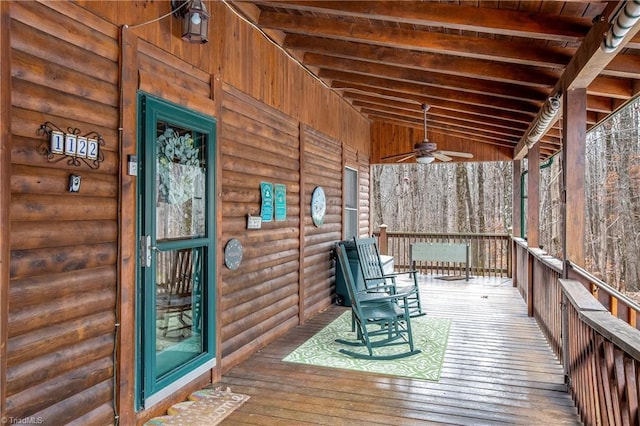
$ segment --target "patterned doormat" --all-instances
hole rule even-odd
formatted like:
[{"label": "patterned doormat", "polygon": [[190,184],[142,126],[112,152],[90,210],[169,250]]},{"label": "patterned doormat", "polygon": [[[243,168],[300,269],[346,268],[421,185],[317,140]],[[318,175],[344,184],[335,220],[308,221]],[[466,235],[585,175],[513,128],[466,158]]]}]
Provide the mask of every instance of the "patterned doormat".
[{"label": "patterned doormat", "polygon": [[[444,275],[446,276],[441,276],[435,277],[435,279],[447,281],[451,281],[466,280],[467,278],[466,276],[462,275]],[[469,279],[471,279],[474,277],[470,276],[469,275]]]},{"label": "patterned doormat", "polygon": [[[432,381],[439,380],[447,344],[451,319],[439,318],[433,318],[426,316],[412,318],[411,322],[415,348],[422,350],[419,354],[394,360],[378,360],[356,359],[338,351],[346,345],[335,342],[335,339],[355,340],[355,333],[351,332],[351,311],[346,311],[331,323],[285,357],[282,361],[336,368],[354,370],[407,377]],[[397,345],[375,349],[377,354],[390,354],[406,351],[407,345]],[[365,347],[359,348],[349,347],[350,350],[367,352]]]},{"label": "patterned doormat", "polygon": [[218,424],[250,398],[249,396],[230,392],[229,387],[225,390],[217,389],[205,389],[195,392],[189,396],[188,401],[178,403],[174,405],[168,410],[167,415],[155,418],[148,421],[144,426],[153,426],[157,425],[168,426],[212,426]]}]

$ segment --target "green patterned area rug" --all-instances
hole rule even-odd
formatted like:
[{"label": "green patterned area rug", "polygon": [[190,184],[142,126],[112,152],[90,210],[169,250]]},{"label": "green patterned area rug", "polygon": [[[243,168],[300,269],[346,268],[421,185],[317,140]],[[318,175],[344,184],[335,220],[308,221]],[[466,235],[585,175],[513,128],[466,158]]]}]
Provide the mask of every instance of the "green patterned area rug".
[{"label": "green patterned area rug", "polygon": [[[433,318],[426,316],[412,318],[411,322],[415,348],[422,350],[419,354],[400,359],[385,361],[375,360],[357,359],[338,352],[347,345],[336,343],[335,339],[355,340],[355,333],[351,332],[351,312],[347,311],[284,358],[283,361],[290,362],[392,375],[435,381],[439,380],[450,328],[450,320],[443,318]],[[402,352],[406,350],[406,345],[395,345],[390,347],[378,348],[375,353],[382,354]],[[347,349],[367,353],[366,347],[351,347]]]}]

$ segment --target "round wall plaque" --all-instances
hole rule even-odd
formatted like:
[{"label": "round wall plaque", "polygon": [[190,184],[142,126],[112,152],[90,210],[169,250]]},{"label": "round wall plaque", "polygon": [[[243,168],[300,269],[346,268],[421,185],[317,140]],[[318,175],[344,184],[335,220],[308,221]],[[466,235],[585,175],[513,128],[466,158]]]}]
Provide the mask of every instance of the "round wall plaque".
[{"label": "round wall plaque", "polygon": [[326,212],[326,199],[324,191],[322,187],[318,186],[314,190],[312,194],[311,209],[311,214],[313,222],[315,226],[319,227],[323,224]]},{"label": "round wall plaque", "polygon": [[235,270],[239,267],[242,260],[243,253],[243,249],[241,244],[239,240],[235,239],[231,239],[226,243],[224,250],[224,258],[225,266],[231,270]]}]

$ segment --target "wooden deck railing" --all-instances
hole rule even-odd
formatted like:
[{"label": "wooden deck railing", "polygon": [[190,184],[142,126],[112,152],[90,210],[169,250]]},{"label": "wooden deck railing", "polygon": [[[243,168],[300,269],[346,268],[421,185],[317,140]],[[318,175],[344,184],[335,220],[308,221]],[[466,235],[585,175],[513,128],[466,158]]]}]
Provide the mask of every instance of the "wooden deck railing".
[{"label": "wooden deck railing", "polygon": [[582,283],[599,302],[603,304],[612,315],[626,322],[635,328],[640,329],[637,322],[638,310],[638,304],[629,298],[592,275],[578,266],[570,263],[568,277],[576,280]]},{"label": "wooden deck railing", "polygon": [[617,425],[637,425],[640,419],[638,415],[638,396],[639,390],[638,375],[640,371],[640,334],[621,320],[612,316],[602,304],[596,301],[587,289],[578,281],[560,279],[564,297],[566,338],[565,370],[567,377],[567,384],[584,423],[590,425],[602,424]]},{"label": "wooden deck railing", "polygon": [[[514,283],[527,303],[529,314],[535,318],[564,367],[568,389],[585,424],[639,424],[638,408],[640,391],[640,333],[637,328],[636,318],[640,307],[634,302],[577,266],[569,264],[563,266],[562,262],[537,249],[529,249],[525,241],[514,238]],[[562,279],[563,274],[569,279]]]},{"label": "wooden deck railing", "polygon": [[[393,256],[395,260],[394,266],[397,271],[405,271],[411,269],[410,244],[417,242],[450,243],[468,243],[470,247],[470,274],[477,276],[493,276],[506,277],[511,276],[511,243],[509,234],[491,233],[485,234],[463,233],[428,233],[390,232],[383,226],[380,231],[374,234],[378,239],[381,253]],[[421,272],[442,275],[465,275],[465,264],[450,262],[419,262],[416,266]]]}]

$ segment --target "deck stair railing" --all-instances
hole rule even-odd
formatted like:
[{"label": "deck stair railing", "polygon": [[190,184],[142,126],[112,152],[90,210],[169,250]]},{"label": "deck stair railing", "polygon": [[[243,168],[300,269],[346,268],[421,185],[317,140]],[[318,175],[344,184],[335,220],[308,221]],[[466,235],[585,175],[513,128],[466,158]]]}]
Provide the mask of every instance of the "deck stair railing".
[{"label": "deck stair railing", "polygon": [[[470,275],[475,276],[511,277],[511,242],[509,234],[503,233],[426,233],[404,232],[389,232],[383,224],[378,232],[373,233],[378,239],[380,252],[394,257],[394,267],[398,272],[406,271],[412,268],[410,256],[410,247],[412,243],[421,242],[432,243],[469,244],[470,262]],[[416,262],[416,267],[421,273],[443,275],[465,275],[465,263],[445,262]]]},{"label": "deck stair railing", "polygon": [[528,248],[525,240],[513,238],[514,265],[514,282],[526,303],[529,314],[535,318],[564,368],[567,386],[584,424],[588,425],[607,424],[640,424],[639,406],[640,384],[640,333],[636,319],[640,306],[636,303],[579,267],[569,262],[565,264],[536,248]]}]

